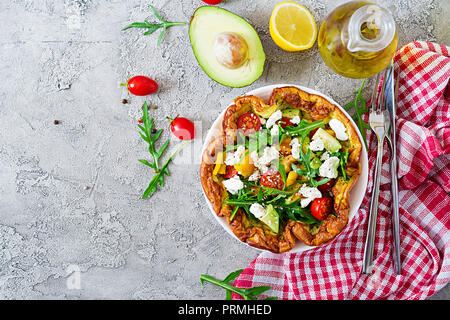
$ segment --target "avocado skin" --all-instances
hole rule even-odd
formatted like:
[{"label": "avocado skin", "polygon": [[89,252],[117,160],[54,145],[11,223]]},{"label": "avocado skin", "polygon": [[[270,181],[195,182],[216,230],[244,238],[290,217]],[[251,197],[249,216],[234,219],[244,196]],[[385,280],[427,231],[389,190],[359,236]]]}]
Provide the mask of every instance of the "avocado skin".
[{"label": "avocado skin", "polygon": [[201,61],[193,45],[193,38],[195,31],[192,27],[194,21],[197,16],[202,13],[202,11],[208,10],[212,11],[215,10],[221,14],[229,14],[237,17],[247,24],[249,28],[253,29],[253,30],[257,36],[256,31],[245,19],[230,11],[220,7],[210,6],[201,6],[195,10],[194,14],[190,17],[189,32],[189,37],[193,51],[195,57],[200,66],[207,75],[213,80],[222,85],[230,87],[235,88],[245,87],[250,85],[260,78],[264,70],[266,56],[259,37],[258,35],[258,41],[260,45],[260,54],[262,54],[262,65],[259,70],[255,75],[250,81],[243,84],[235,84],[217,79],[213,72],[207,69],[203,66]]}]

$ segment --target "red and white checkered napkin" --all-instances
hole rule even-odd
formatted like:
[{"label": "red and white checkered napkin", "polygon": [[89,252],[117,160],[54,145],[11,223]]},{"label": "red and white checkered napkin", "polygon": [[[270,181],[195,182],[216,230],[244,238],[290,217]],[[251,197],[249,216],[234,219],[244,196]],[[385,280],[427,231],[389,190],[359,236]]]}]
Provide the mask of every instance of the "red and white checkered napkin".
[{"label": "red and white checkered napkin", "polygon": [[267,296],[276,296],[280,299],[425,299],[450,282],[450,185],[450,89],[448,84],[450,76],[450,47],[424,42],[412,42],[399,49],[394,58],[395,74],[399,76],[397,123],[398,143],[401,258],[403,267],[402,275],[395,274],[392,258],[391,212],[390,205],[391,199],[388,151],[384,155],[374,256],[374,267],[372,275],[362,275],[360,271],[362,264],[375,159],[376,137],[368,131],[369,155],[369,181],[367,193],[358,212],[350,223],[335,240],[327,245],[301,253],[291,254],[280,254],[262,253],[249,265],[234,283],[237,287],[248,287],[260,285],[271,285],[273,290],[267,292]]}]

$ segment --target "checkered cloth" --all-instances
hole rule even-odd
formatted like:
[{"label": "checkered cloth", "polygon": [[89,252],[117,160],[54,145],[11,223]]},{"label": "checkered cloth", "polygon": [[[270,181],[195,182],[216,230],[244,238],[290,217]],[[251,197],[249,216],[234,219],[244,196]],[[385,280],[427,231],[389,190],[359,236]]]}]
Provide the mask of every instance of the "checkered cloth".
[{"label": "checkered cloth", "polygon": [[394,270],[392,255],[390,172],[388,151],[383,158],[381,186],[374,254],[374,267],[371,275],[361,275],[361,270],[365,243],[376,151],[376,136],[368,131],[369,155],[369,180],[367,193],[358,212],[349,224],[333,242],[302,253],[284,254],[261,253],[236,280],[234,285],[243,288],[260,285],[270,285],[273,289],[267,292],[267,296],[276,296],[280,299],[425,299],[445,286],[450,280],[450,89],[448,84],[450,76],[450,47],[424,42],[412,42],[399,49],[394,58],[395,75],[399,77],[397,126],[398,164],[401,242],[402,275],[397,275]]}]

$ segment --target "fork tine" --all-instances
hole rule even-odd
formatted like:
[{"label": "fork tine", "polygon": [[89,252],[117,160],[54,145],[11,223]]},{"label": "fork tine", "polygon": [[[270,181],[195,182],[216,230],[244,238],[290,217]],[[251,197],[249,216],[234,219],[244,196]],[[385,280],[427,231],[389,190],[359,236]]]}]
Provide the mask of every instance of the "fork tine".
[{"label": "fork tine", "polygon": [[376,82],[375,82],[371,98],[371,110],[374,111],[376,110],[377,102],[377,89],[379,84],[380,78],[380,73],[377,74]]},{"label": "fork tine", "polygon": [[382,87],[380,95],[380,98],[377,105],[377,111],[380,112],[381,112],[384,105],[384,94],[387,83],[387,79],[388,69],[387,67],[384,72],[383,81]]}]

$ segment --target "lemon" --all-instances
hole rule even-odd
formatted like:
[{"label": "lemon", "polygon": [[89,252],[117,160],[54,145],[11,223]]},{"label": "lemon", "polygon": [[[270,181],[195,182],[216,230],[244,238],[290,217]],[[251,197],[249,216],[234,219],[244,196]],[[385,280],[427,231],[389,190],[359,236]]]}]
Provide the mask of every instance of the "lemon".
[{"label": "lemon", "polygon": [[317,27],[314,19],[311,13],[304,6],[292,1],[284,1],[276,5],[271,15],[269,28],[272,39],[278,46],[287,51],[299,51],[311,48],[315,42],[317,35]]}]

